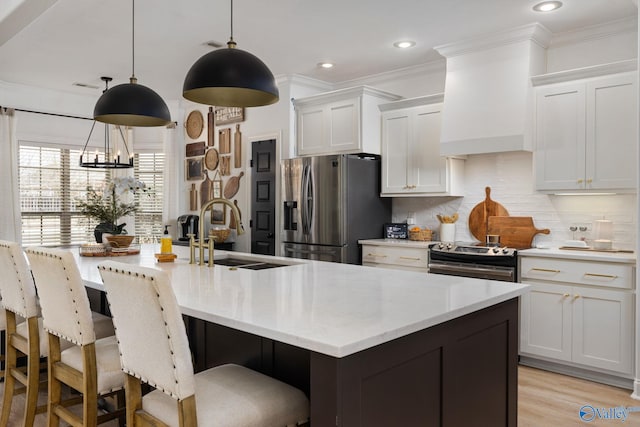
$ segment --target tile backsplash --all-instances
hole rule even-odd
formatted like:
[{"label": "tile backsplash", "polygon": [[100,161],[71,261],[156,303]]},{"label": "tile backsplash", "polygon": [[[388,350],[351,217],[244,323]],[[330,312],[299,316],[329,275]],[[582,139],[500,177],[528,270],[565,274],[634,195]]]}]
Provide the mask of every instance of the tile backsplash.
[{"label": "tile backsplash", "polygon": [[[469,156],[465,163],[465,197],[433,197],[393,198],[393,222],[404,222],[412,215],[416,224],[428,227],[437,232],[440,226],[436,214],[451,215],[457,211],[460,218],[456,223],[456,241],[472,242],[476,240],[468,230],[468,217],[473,207],[485,199],[485,187],[491,187],[491,198],[504,206],[511,216],[532,216],[537,229],[551,229],[550,235],[537,234],[532,244],[547,243],[560,246],[567,240],[592,240],[593,222],[598,219],[607,219],[612,221],[614,230],[613,244],[616,249],[635,249],[637,230],[637,194],[567,196],[551,195],[535,192],[534,187],[532,153],[524,152],[510,152],[504,153]],[[588,228],[585,232],[569,230],[572,226]]]}]

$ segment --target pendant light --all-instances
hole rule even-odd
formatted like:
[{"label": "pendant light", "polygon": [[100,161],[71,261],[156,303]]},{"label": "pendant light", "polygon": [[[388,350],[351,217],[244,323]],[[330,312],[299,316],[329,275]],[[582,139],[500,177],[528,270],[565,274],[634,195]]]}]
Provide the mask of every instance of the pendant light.
[{"label": "pendant light", "polygon": [[205,54],[192,65],[185,78],[183,88],[183,95],[186,99],[197,103],[215,106],[232,107],[252,107],[268,105],[277,102],[279,98],[279,92],[273,75],[267,66],[260,59],[248,52],[236,48],[236,44],[233,38],[233,0],[231,0],[231,35],[226,47]]},{"label": "pendant light", "polygon": [[[133,152],[130,152],[124,135],[120,126],[115,126],[122,140],[122,146],[125,152],[121,153],[116,147],[116,141],[113,141],[114,145],[112,148],[109,136],[109,124],[104,123],[104,143],[103,150],[104,154],[101,161],[97,149],[92,157],[86,150],[96,123],[95,119],[80,157],[79,165],[86,168],[115,169],[133,168]],[[110,77],[100,77],[105,83],[105,87],[103,94],[109,91],[108,82],[113,79]],[[126,158],[125,162],[121,161],[121,156]]]},{"label": "pendant light", "polygon": [[130,78],[130,83],[122,84],[113,87],[104,93],[98,100],[94,108],[94,119],[101,122],[119,125],[147,127],[156,126],[164,126],[170,123],[171,119],[168,107],[161,97],[151,89],[143,85],[138,84],[135,75],[135,0],[132,0],[132,74]]}]

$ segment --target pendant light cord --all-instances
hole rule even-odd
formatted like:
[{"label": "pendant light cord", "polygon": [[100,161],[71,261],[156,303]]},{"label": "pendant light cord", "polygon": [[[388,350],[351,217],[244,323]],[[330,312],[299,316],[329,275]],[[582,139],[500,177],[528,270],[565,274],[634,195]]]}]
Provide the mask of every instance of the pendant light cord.
[{"label": "pendant light cord", "polygon": [[230,21],[231,19],[230,26],[230,39],[233,40],[233,0],[230,0],[231,9],[230,12]]},{"label": "pendant light cord", "polygon": [[135,0],[132,0],[132,78],[136,79],[135,78]]}]

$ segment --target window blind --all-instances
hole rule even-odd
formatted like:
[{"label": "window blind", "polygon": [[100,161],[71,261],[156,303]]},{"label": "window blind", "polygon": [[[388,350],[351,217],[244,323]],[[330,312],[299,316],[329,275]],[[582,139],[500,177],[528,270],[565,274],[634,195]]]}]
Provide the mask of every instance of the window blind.
[{"label": "window blind", "polygon": [[135,213],[135,234],[138,236],[158,236],[162,234],[164,230],[162,219],[163,197],[163,171],[165,158],[164,153],[156,152],[141,152],[135,154],[134,161],[134,177],[138,180],[144,182],[149,191],[145,193],[136,193],[135,200],[139,207],[138,212]]},{"label": "window blind", "polygon": [[77,198],[86,197],[87,186],[101,187],[109,177],[108,170],[82,168],[77,164],[81,151],[62,147],[21,143],[19,151],[19,182],[23,245],[67,245],[93,241],[93,229],[97,224],[80,213],[75,202]]}]

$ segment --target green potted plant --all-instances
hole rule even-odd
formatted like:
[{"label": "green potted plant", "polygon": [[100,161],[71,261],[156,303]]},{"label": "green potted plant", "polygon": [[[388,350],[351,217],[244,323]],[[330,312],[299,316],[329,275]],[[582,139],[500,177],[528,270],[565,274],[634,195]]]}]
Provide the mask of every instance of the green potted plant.
[{"label": "green potted plant", "polygon": [[114,235],[127,234],[125,227],[126,223],[119,223],[120,218],[138,211],[138,205],[134,202],[126,202],[121,199],[126,194],[134,194],[138,192],[148,192],[145,183],[130,177],[115,177],[101,190],[97,190],[91,187],[87,187],[87,195],[86,199],[78,199],[77,204],[82,214],[95,219],[100,223],[94,229],[95,241],[102,244],[102,234],[107,233]]}]

